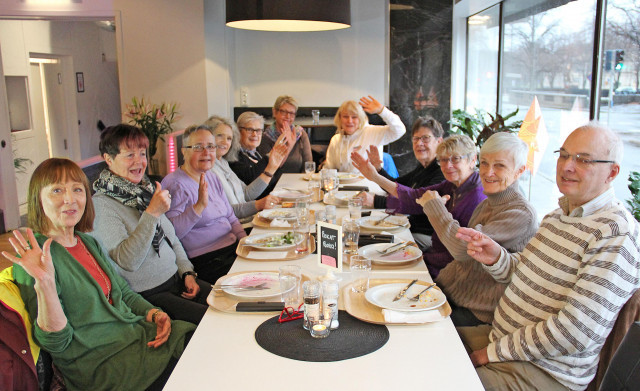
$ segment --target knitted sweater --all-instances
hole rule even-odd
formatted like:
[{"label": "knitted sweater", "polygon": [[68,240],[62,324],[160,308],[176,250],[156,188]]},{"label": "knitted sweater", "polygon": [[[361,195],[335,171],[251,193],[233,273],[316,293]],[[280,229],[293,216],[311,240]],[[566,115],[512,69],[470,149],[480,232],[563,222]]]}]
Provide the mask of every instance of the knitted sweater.
[{"label": "knitted sweater", "polygon": [[[483,189],[478,172],[474,172],[458,187],[448,181],[424,188],[414,189],[398,184],[397,188],[398,198],[392,197],[387,197],[387,208],[390,212],[414,214],[424,213],[423,208],[415,201],[428,190],[437,191],[441,196],[449,195],[450,199],[446,204],[446,213],[462,227],[466,227],[473,212],[476,208],[486,197],[483,193]],[[432,236],[432,247],[422,255],[431,276],[435,279],[439,273],[453,258],[439,238],[439,234],[436,230]]]},{"label": "knitted sweater", "polygon": [[[181,275],[188,271],[193,271],[193,266],[190,262],[175,232],[173,225],[164,214],[157,218],[145,212],[141,213],[134,208],[124,205],[117,200],[104,194],[97,194],[92,197],[96,214],[94,222],[94,231],[90,234],[98,239],[112,260],[117,264],[119,272],[136,292],[142,292],[158,286],[165,282],[177,272]],[[156,224],[160,224],[166,236],[166,240],[162,240],[160,244],[159,253],[155,251],[152,245]]]},{"label": "knitted sweater", "polygon": [[568,201],[564,197],[560,199],[560,208],[545,216],[538,231],[522,252],[510,255],[504,248],[497,264],[484,268],[498,280],[509,284],[496,309],[487,351],[490,362],[509,361],[528,361],[547,372],[562,384],[573,390],[581,390],[587,387],[596,372],[600,351],[615,322],[621,308],[640,285],[640,226],[610,190],[568,214]]},{"label": "knitted sweater", "polygon": [[[457,221],[453,220],[442,203],[432,200],[426,204],[424,209],[435,228],[440,239],[454,259],[451,263],[441,270],[436,281],[450,300],[458,306],[469,309],[478,319],[486,323],[492,323],[494,311],[507,285],[496,281],[490,274],[485,271],[481,264],[467,254],[467,243],[454,236],[460,226]],[[495,194],[487,194],[487,198],[479,204],[470,218],[468,226],[484,233],[511,252],[521,251],[537,231],[538,225],[535,209],[518,190],[518,183],[516,182],[503,191]]]},{"label": "knitted sweater", "polygon": [[[67,324],[62,330],[55,332],[44,332],[34,320],[34,337],[37,343],[52,356],[53,362],[62,374],[68,390],[90,390],[145,389],[162,373],[171,357],[179,357],[183,349],[185,333],[194,330],[195,326],[186,322],[173,320],[171,333],[168,342],[157,348],[148,347],[147,343],[156,337],[157,326],[144,320],[145,315],[153,306],[129,288],[127,282],[118,275],[95,239],[85,234],[77,233],[110,280],[112,285],[111,296],[114,304],[109,303],[97,282],[81,264],[75,260],[63,246],[54,241],[51,246],[51,253],[55,269],[55,278],[58,295],[67,319]],[[35,280],[20,267],[14,264],[13,271],[14,277],[32,321],[37,318],[38,311],[37,296],[33,287]],[[47,238],[37,233],[37,241],[41,246]]]}]

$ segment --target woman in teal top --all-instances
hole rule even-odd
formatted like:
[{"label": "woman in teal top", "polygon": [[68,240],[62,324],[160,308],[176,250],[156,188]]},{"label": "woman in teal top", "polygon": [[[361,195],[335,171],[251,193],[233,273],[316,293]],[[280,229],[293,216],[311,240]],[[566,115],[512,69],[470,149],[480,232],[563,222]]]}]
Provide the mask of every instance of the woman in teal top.
[{"label": "woman in teal top", "polygon": [[14,231],[15,238],[9,239],[19,257],[3,252],[4,256],[14,262],[13,274],[34,325],[34,338],[40,346],[51,354],[54,364],[60,371],[69,390],[86,390],[141,389],[161,387],[184,348],[186,334],[196,329],[191,323],[171,320],[167,314],[150,304],[139,295],[131,290],[126,282],[116,271],[96,240],[84,233],[92,229],[94,214],[87,178],[79,167],[69,159],[47,159],[35,169],[30,182],[28,194],[29,205],[28,218],[30,227],[43,234],[35,234],[28,228],[26,238],[18,231]]}]

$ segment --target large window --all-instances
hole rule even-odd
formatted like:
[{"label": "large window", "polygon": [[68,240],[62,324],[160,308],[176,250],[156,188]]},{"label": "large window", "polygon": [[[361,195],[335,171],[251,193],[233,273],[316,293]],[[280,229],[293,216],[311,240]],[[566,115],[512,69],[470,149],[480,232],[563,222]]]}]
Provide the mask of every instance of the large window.
[{"label": "large window", "polygon": [[[503,115],[519,109],[516,119],[524,119],[531,104],[537,98],[548,135],[548,143],[539,146],[544,149],[536,174],[523,179],[522,186],[536,208],[540,218],[557,207],[557,200],[560,195],[555,184],[556,159],[553,152],[558,149],[572,130],[588,121],[590,108],[596,103],[589,101],[593,74],[592,66],[595,40],[596,0],[543,0],[539,1],[521,0],[506,0],[481,13],[485,13],[502,6],[501,31],[492,38],[496,47],[501,46],[496,60],[500,70],[499,79],[493,81],[492,89],[497,92],[498,112]],[[633,44],[633,37],[638,35],[632,25],[640,26],[640,0],[609,0],[606,32],[600,39],[606,38],[606,49],[611,50],[612,63],[603,71],[600,121],[619,133],[625,142],[625,155],[620,176],[613,182],[617,197],[622,200],[629,199],[628,180],[629,170],[640,171],[640,166],[633,157],[640,151],[640,99],[634,98],[638,82],[639,42]],[[482,54],[472,50],[467,51],[467,97],[465,109],[469,111],[478,108],[491,112],[495,112],[495,105],[486,91],[484,99],[468,99],[477,93],[469,79],[474,78]],[[472,15],[467,22],[467,45],[487,35],[487,31],[482,31],[471,25]],[[624,64],[621,70],[615,70],[615,50],[624,50]],[[614,92],[612,100],[609,91]]]},{"label": "large window", "polygon": [[496,5],[484,11],[472,16],[468,20],[467,72],[466,103],[466,107],[482,107],[491,112],[495,112],[497,105],[497,92],[498,68],[500,12],[500,5]]}]

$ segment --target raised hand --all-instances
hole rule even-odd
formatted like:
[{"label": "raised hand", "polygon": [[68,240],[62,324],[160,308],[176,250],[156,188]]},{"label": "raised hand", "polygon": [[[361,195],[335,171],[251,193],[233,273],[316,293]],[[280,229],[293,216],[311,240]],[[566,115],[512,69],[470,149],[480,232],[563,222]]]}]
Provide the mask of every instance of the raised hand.
[{"label": "raised hand", "polygon": [[373,145],[370,145],[368,150],[367,151],[367,156],[370,163],[374,166],[377,171],[380,171],[382,168],[382,160],[380,156],[379,151],[377,147]]},{"label": "raised hand", "polygon": [[417,203],[423,207],[425,206],[427,202],[434,199],[439,199],[444,205],[450,199],[449,195],[440,196],[438,192],[431,190],[427,190],[420,198],[416,199],[416,203]]},{"label": "raised hand", "polygon": [[5,251],[1,252],[3,256],[12,262],[19,265],[32,277],[39,282],[45,279],[53,281],[55,277],[55,269],[51,258],[50,247],[53,239],[49,239],[43,244],[42,248],[40,248],[31,229],[27,229],[28,243],[19,230],[13,230],[14,238],[9,238],[9,241],[16,252],[20,257],[17,257]]},{"label": "raised hand", "polygon": [[149,205],[145,211],[155,217],[159,217],[170,209],[171,203],[171,196],[168,190],[162,190],[162,187],[160,183],[156,181],[156,188],[154,193],[150,201]]},{"label": "raised hand", "polygon": [[369,160],[365,158],[357,152],[351,152],[351,159],[354,166],[356,168],[361,172],[363,176],[368,179],[374,181],[378,173],[374,166],[370,162]]},{"label": "raised hand", "polygon": [[476,260],[486,265],[493,265],[498,261],[501,251],[501,247],[494,241],[486,235],[474,229],[464,227],[460,227],[456,235],[457,238],[467,242],[467,253]]},{"label": "raised hand", "polygon": [[[276,142],[269,155],[269,161],[266,170],[272,174],[283,164],[287,157],[290,151],[287,146],[282,143]],[[284,135],[279,136],[284,138]]]},{"label": "raised hand", "polygon": [[194,209],[196,213],[201,214],[204,209],[208,206],[208,199],[209,201],[208,192],[208,185],[205,179],[205,173],[201,173],[199,182],[198,195],[198,199],[195,205],[194,204]]},{"label": "raised hand", "polygon": [[367,97],[362,97],[359,102],[360,104],[367,113],[372,114],[380,114],[382,111],[384,107],[381,103],[371,96],[370,95]]}]

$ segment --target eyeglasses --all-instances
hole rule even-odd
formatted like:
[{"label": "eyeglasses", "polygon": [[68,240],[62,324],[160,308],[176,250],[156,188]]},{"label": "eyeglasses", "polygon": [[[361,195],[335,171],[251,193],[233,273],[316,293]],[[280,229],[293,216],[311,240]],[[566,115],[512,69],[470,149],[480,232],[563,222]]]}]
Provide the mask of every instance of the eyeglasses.
[{"label": "eyeglasses", "polygon": [[416,137],[412,137],[412,141],[414,144],[419,142],[417,141],[422,141],[422,143],[429,143],[430,141],[433,137],[428,135],[424,135],[426,136]]},{"label": "eyeglasses", "polygon": [[561,150],[557,150],[553,152],[558,154],[558,160],[563,162],[567,160],[571,157],[575,161],[577,165],[584,167],[588,166],[595,163],[615,163],[615,161],[609,160],[601,160],[591,159],[590,155],[580,154],[570,154],[565,151]]},{"label": "eyeglasses", "polygon": [[301,311],[303,304],[299,304],[301,305],[296,309],[292,307],[285,307],[281,313],[278,319],[278,323],[282,323],[295,320],[302,318],[303,318],[305,312]]},{"label": "eyeglasses", "polygon": [[455,155],[448,158],[436,158],[436,161],[440,164],[446,164],[450,162],[455,165],[459,163],[462,159],[467,157],[467,155],[461,155],[463,156],[457,155]]},{"label": "eyeglasses", "polygon": [[263,129],[259,128],[254,128],[240,127],[241,130],[244,130],[250,133],[261,134],[263,131]]},{"label": "eyeglasses", "polygon": [[280,109],[277,109],[277,111],[284,115],[291,117],[295,117],[296,116],[296,112],[293,112]]},{"label": "eyeglasses", "polygon": [[217,149],[217,146],[214,144],[207,144],[206,146],[201,144],[194,144],[196,145],[189,146],[185,146],[182,148],[191,149],[195,152],[199,153],[206,149],[208,151],[213,151]]}]

